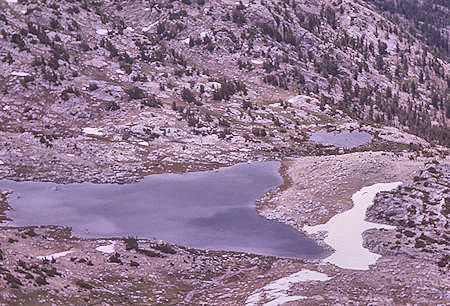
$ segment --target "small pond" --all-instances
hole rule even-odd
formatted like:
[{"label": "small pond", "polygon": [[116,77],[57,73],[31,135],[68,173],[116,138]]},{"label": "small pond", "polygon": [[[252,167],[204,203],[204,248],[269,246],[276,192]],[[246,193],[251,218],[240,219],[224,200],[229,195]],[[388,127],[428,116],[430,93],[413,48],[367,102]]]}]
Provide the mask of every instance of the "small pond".
[{"label": "small pond", "polygon": [[338,132],[328,132],[324,130],[318,130],[320,131],[313,132],[310,136],[310,140],[324,145],[331,145],[335,146],[349,149],[357,147],[371,142],[373,137],[370,133],[353,130],[355,131],[350,131],[346,130]]},{"label": "small pond", "polygon": [[280,166],[280,162],[256,162],[237,165],[219,170],[182,174],[160,174],[147,176],[142,181],[132,184],[101,184],[83,183],[66,185],[44,182],[17,182],[9,180],[0,180],[0,190],[14,190],[7,200],[12,208],[7,214],[16,226],[35,225],[63,225],[71,227],[76,235],[87,238],[136,236],[141,238],[152,237],[173,243],[201,249],[230,250],[285,257],[314,258],[326,256],[326,252],[314,242],[287,225],[265,219],[257,214],[255,207],[255,201],[271,188],[278,186],[283,182],[278,170]]}]

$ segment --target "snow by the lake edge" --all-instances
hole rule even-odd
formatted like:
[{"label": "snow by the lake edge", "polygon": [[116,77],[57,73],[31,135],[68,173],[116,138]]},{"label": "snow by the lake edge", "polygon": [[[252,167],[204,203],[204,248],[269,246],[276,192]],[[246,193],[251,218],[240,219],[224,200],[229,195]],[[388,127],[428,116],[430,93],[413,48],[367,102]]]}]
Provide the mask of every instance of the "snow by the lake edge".
[{"label": "snow by the lake edge", "polygon": [[362,233],[367,230],[372,228],[383,229],[396,229],[393,226],[365,221],[367,208],[372,205],[376,194],[382,191],[390,191],[400,186],[403,182],[395,182],[391,183],[380,183],[365,187],[353,194],[352,198],[354,205],[351,209],[336,215],[326,223],[314,226],[304,226],[303,229],[307,234],[312,234],[325,231],[327,235],[324,241],[336,251],[328,257],[323,260],[344,269],[368,270],[370,265],[375,264],[378,259],[381,255],[373,253],[363,247],[363,240]]},{"label": "snow by the lake edge", "polygon": [[[395,182],[391,183],[379,183],[369,186],[364,187],[352,195],[352,199],[354,204],[353,208],[335,216],[326,223],[314,226],[304,226],[303,230],[307,233],[312,234],[324,231],[329,233],[324,241],[336,251],[322,261],[324,261],[345,269],[368,270],[370,265],[375,263],[381,255],[373,253],[363,247],[363,241],[362,234],[365,230],[373,228],[395,229],[395,227],[387,225],[374,223],[365,221],[367,208],[372,205],[376,194],[382,191],[390,191],[400,186],[403,182]],[[326,281],[333,278],[326,274],[315,271],[307,270],[301,270],[298,272],[276,280],[257,290],[245,300],[245,306],[261,305],[261,300],[270,300],[263,306],[270,306],[281,305],[288,302],[303,300],[309,297],[298,295],[289,295],[289,291],[292,284],[309,281]]]}]

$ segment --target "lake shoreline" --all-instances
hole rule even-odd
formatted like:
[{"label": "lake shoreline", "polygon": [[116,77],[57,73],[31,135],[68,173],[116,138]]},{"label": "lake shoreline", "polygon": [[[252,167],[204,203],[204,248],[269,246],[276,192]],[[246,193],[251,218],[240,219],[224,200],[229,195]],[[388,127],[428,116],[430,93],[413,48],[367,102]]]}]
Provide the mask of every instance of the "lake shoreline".
[{"label": "lake shoreline", "polygon": [[0,188],[14,190],[7,196],[11,209],[6,215],[14,226],[49,225],[70,226],[74,234],[81,238],[112,238],[132,236],[142,238],[156,237],[169,243],[205,250],[236,251],[283,258],[319,259],[328,255],[327,251],[323,250],[303,234],[280,222],[265,219],[257,214],[255,201],[268,191],[284,183],[279,175],[280,161],[244,163],[213,171],[178,174],[151,175],[134,184],[106,184],[100,185],[89,183],[60,185],[55,183],[0,181]]},{"label": "lake shoreline", "polygon": [[[372,284],[367,286],[375,288],[384,280],[389,279],[392,285],[401,288],[414,288],[415,281],[427,282],[429,287],[420,294],[410,292],[405,300],[426,301],[433,299],[442,301],[444,294],[441,279],[446,277],[434,262],[423,261],[423,256],[414,257],[393,251],[384,246],[387,241],[405,243],[405,237],[400,239],[396,227],[386,225],[381,221],[367,222],[367,210],[364,210],[364,223],[370,224],[357,235],[361,235],[359,248],[371,254],[372,260],[357,264],[350,259],[348,264],[340,264],[340,260],[333,260],[333,256],[342,257],[342,249],[338,247],[333,251],[334,241],[328,241],[327,236],[333,240],[333,235],[341,233],[336,229],[327,235],[327,223],[334,219],[351,212],[355,208],[352,198],[363,196],[371,189],[378,188],[390,190],[400,184],[391,182],[402,181],[406,184],[412,183],[413,179],[430,159],[413,160],[405,156],[384,152],[361,152],[343,155],[293,158],[284,160],[280,173],[285,181],[284,188],[280,188],[265,195],[259,202],[258,209],[259,213],[267,218],[286,223],[316,240],[321,245],[335,253],[309,271],[320,273],[331,279],[323,282],[312,281],[309,283],[292,281],[288,287],[274,292],[271,286],[280,282],[284,283],[303,270],[284,277],[254,291],[249,297],[260,296],[259,303],[266,303],[270,305],[278,300],[295,301],[301,304],[316,303],[315,296],[305,295],[306,289],[324,293],[318,288],[336,287],[340,290],[349,291],[359,290],[361,284]],[[367,294],[377,296],[377,301],[390,304],[394,300],[400,303],[398,298],[385,291],[381,294],[369,289]],[[390,228],[385,230],[380,228]]]},{"label": "lake shoreline", "polygon": [[[19,289],[9,289],[0,293],[0,304],[10,300],[18,302],[35,297],[37,290],[46,290],[45,301],[67,301],[68,297],[79,302],[98,301],[98,296],[112,304],[131,303],[126,298],[118,295],[102,296],[110,291],[124,290],[132,295],[137,303],[154,303],[166,299],[175,303],[196,304],[204,301],[243,305],[252,296],[264,298],[269,288],[274,301],[295,301],[299,304],[348,302],[349,295],[354,300],[370,303],[391,303],[404,304],[413,299],[418,303],[442,301],[445,277],[436,265],[432,266],[411,257],[383,253],[382,257],[367,271],[343,269],[319,260],[292,259],[257,255],[238,252],[200,250],[173,245],[154,239],[137,239],[139,251],[128,249],[124,239],[82,239],[73,235],[69,228],[50,226],[37,227],[0,227],[0,248],[7,263],[0,261],[8,272],[23,282]],[[425,160],[414,161],[387,153],[369,153],[365,152],[342,156],[306,157],[299,160],[293,159],[283,160],[280,172],[285,179],[280,187],[271,190],[260,199],[257,206],[258,213],[269,218],[278,216],[279,220],[300,231],[305,224],[313,225],[325,223],[335,215],[351,208],[351,197],[358,189],[357,184],[370,185],[370,181],[380,182],[380,177],[387,182],[399,180],[411,183],[413,174]],[[37,285],[35,279],[26,280],[21,274],[13,271],[20,265],[39,267],[36,271],[55,271],[61,275],[49,276],[44,272],[45,279],[50,285]],[[328,182],[341,182],[339,193],[324,193],[327,197],[317,199],[321,206],[313,206],[314,202],[303,201],[296,196],[304,196],[303,190],[308,190],[311,195],[322,192],[331,186]],[[371,251],[379,252],[380,240],[387,233],[374,230],[364,232],[364,242]],[[344,181],[334,180],[326,173],[336,171],[335,166],[344,176]],[[273,213],[274,209],[285,203],[302,203],[304,209],[300,211],[298,206],[285,207]],[[427,288],[418,292],[412,289],[418,278]],[[37,256],[64,255],[46,263]],[[327,248],[321,235],[310,236]],[[403,296],[396,288],[407,288],[408,292]],[[157,249],[166,250],[174,249],[175,254],[164,253]],[[153,291],[156,283],[163,291]],[[304,278],[308,275],[321,277]],[[112,251],[111,243],[115,253],[104,253]]]}]

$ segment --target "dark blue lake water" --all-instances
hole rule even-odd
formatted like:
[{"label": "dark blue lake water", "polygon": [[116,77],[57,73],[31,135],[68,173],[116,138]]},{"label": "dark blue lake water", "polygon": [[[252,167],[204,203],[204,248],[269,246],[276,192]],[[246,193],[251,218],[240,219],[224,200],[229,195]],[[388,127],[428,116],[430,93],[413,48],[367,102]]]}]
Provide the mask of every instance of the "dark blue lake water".
[{"label": "dark blue lake water", "polygon": [[282,178],[278,173],[280,162],[257,162],[248,164],[241,164],[218,170],[184,174],[162,174],[148,176],[138,183],[121,185],[117,184],[96,184],[86,183],[65,185],[45,182],[18,182],[7,180],[0,180],[0,190],[13,190],[7,201],[13,209],[6,214],[17,225],[60,225],[71,226],[75,234],[82,237],[122,237],[130,235],[148,238],[152,237],[174,243],[196,248],[207,249],[241,251],[259,254],[290,257],[323,257],[325,253],[323,249],[288,225],[268,220],[258,215],[255,208],[255,201],[266,192],[282,183]]}]

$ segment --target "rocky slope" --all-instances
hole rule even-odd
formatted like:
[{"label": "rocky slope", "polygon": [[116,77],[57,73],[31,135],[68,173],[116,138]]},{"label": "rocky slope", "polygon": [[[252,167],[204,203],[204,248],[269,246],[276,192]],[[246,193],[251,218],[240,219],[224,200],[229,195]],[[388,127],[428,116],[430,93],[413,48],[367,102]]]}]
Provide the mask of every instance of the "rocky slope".
[{"label": "rocky slope", "polygon": [[364,2],[344,1],[304,1],[254,1],[237,4],[232,1],[22,1],[1,1],[0,70],[0,136],[4,145],[0,152],[3,163],[3,177],[29,177],[30,170],[44,180],[71,176],[73,180],[124,181],[124,177],[137,177],[142,173],[191,170],[202,169],[244,160],[312,151],[307,142],[308,131],[321,126],[336,126],[357,120],[376,125],[390,124],[443,144],[448,144],[448,62],[432,54],[421,41],[384,17]]},{"label": "rocky slope", "polygon": [[443,0],[431,0],[427,1],[413,0],[400,1],[396,0],[368,0],[369,3],[373,3],[395,22],[401,23],[412,33],[422,38],[430,48],[448,59],[450,55],[449,51],[450,21],[450,2]]},{"label": "rocky slope", "polygon": [[397,235],[388,239],[382,239],[382,248],[378,251],[387,254],[406,254],[412,257],[418,257],[444,268],[450,263],[449,253],[450,237],[449,224],[450,202],[450,166],[448,162],[440,163],[435,161],[427,163],[410,184],[405,185],[394,191],[379,194],[374,204],[367,212],[369,220],[397,226]]},{"label": "rocky slope", "polygon": [[[397,155],[385,152],[359,152],[350,154],[285,159],[283,174],[286,184],[266,195],[261,201],[258,209],[263,216],[289,224],[295,228],[308,234],[329,248],[324,239],[334,235],[319,231],[312,233],[307,225],[323,225],[340,213],[345,214],[353,205],[353,195],[363,187],[370,186],[374,184],[400,181],[404,183],[390,192],[380,192],[376,197],[374,203],[367,211],[366,220],[376,223],[393,225],[392,229],[367,229],[362,234],[362,246],[372,252],[383,256],[366,271],[341,267],[337,276],[326,269],[320,271],[334,276],[332,280],[321,282],[302,283],[293,281],[285,298],[294,300],[296,305],[344,303],[373,303],[382,305],[392,305],[412,303],[425,304],[447,304],[449,299],[447,285],[450,278],[448,271],[448,256],[450,243],[448,239],[448,188],[449,158],[423,158],[412,160],[406,155]],[[349,242],[357,239],[342,235],[343,230],[339,234]],[[352,251],[341,251],[341,254],[351,256]],[[337,266],[321,263],[322,268]],[[352,257],[357,263],[362,258]],[[345,246],[351,248],[351,242]]]}]

